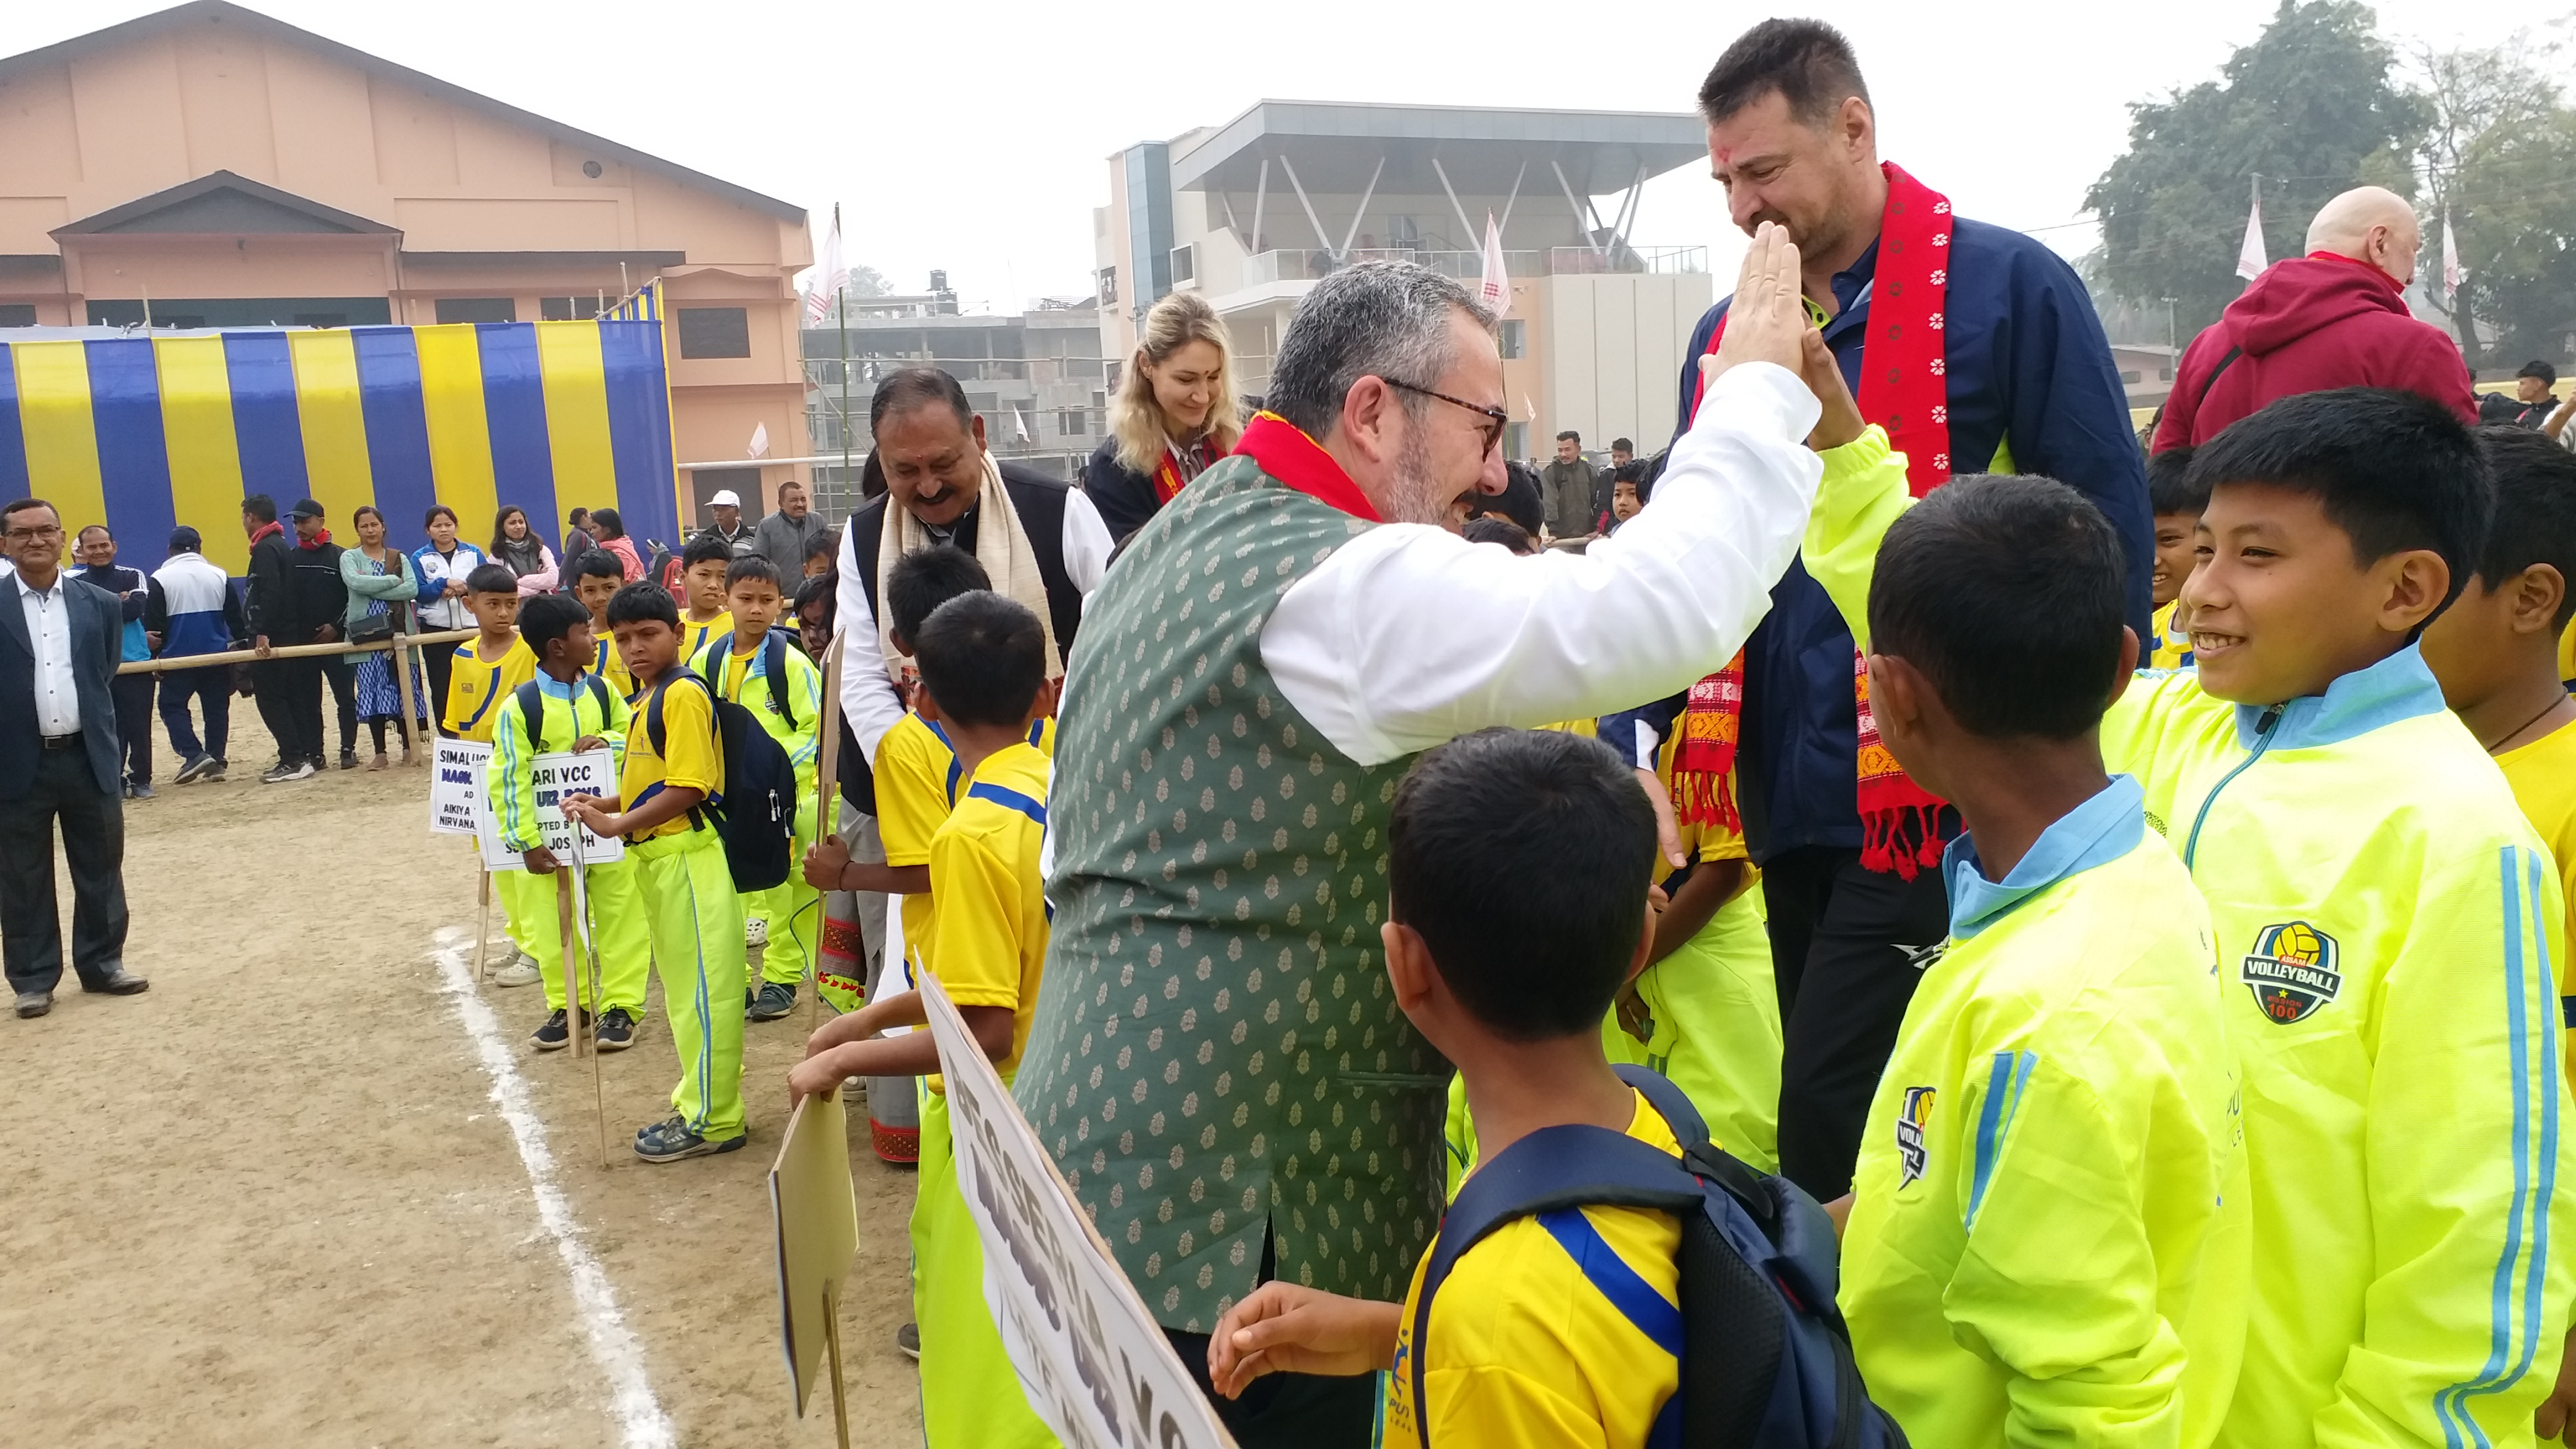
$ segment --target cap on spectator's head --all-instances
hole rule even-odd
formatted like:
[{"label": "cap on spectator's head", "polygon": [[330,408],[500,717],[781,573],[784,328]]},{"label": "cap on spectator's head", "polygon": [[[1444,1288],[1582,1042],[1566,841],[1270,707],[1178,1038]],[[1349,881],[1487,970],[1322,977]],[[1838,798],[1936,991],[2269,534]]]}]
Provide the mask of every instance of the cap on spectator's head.
[{"label": "cap on spectator's head", "polygon": [[171,554],[198,552],[202,547],[202,539],[198,530],[193,527],[183,525],[174,529],[168,540],[168,549]]},{"label": "cap on spectator's head", "polygon": [[2557,379],[2557,372],[2552,364],[2541,360],[2526,362],[2516,373],[2517,378],[2528,377],[2543,381],[2544,385],[2553,386]]},{"label": "cap on spectator's head", "polygon": [[299,520],[307,518],[320,519],[327,517],[325,509],[318,501],[308,497],[297,500],[290,511],[290,517]]},{"label": "cap on spectator's head", "polygon": [[729,506],[740,507],[740,501],[737,494],[731,489],[717,491],[709,500],[709,507]]}]

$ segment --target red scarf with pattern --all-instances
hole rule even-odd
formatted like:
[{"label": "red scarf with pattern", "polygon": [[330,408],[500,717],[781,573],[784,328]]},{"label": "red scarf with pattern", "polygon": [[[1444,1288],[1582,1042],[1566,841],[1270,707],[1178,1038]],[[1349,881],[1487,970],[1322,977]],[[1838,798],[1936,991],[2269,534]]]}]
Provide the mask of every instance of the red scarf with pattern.
[{"label": "red scarf with pattern", "polygon": [[1744,661],[1741,649],[1728,665],[1691,686],[1677,724],[1677,739],[1671,774],[1671,794],[1678,817],[1685,822],[1721,826],[1730,831],[1740,831],[1741,824],[1733,790],[1727,789],[1726,778],[1732,771],[1740,738]]},{"label": "red scarf with pattern", "polygon": [[[1191,479],[1182,477],[1174,450],[1167,440],[1167,445],[1158,462],[1154,477],[1154,490],[1158,504],[1168,504]],[[1200,443],[1204,456],[1201,471],[1227,455],[1225,448],[1211,434]]]},{"label": "red scarf with pattern", "polygon": [[[1906,455],[1909,490],[1919,499],[1951,477],[1944,342],[1946,283],[1953,214],[1949,201],[1891,163],[1881,163],[1889,187],[1880,230],[1857,400],[1862,417],[1885,428],[1893,448]],[[1866,660],[1855,651],[1857,802],[1863,829],[1862,865],[1909,880],[1941,858],[1936,816],[1946,803],[1911,781],[1882,743],[1870,705]],[[1725,329],[1722,317],[1708,344],[1713,354]]]}]

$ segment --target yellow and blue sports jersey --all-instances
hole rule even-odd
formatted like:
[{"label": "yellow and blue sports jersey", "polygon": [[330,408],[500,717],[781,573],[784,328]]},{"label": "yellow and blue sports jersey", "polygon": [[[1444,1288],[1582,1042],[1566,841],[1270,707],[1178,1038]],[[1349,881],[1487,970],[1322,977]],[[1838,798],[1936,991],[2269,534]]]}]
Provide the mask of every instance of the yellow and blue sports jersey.
[{"label": "yellow and blue sports jersey", "polygon": [[[1006,1083],[1012,1080],[1031,1028],[1049,933],[1038,862],[1045,826],[1051,758],[1025,741],[1002,750],[982,761],[932,840],[930,859],[934,906],[930,936],[920,954],[957,1006],[1003,1007],[1014,1012],[1012,1049],[995,1067]],[[944,1090],[934,1075],[931,1089]]]},{"label": "yellow and blue sports jersey", "polygon": [[2146,828],[2139,784],[2122,776],[2046,829],[2000,882],[1986,878],[1967,835],[1952,844],[1944,863],[1953,905],[1949,939],[1923,971],[1866,1119],[1843,1246],[1840,1303],[1872,1398],[1920,1445],[2148,1443],[2194,1449],[2211,1444],[2228,1407],[2244,1342],[2252,1214],[2236,1083],[2207,914],[2170,849]]},{"label": "yellow and blue sports jersey", "polygon": [[[656,752],[648,729],[650,692],[632,704],[620,774],[620,796],[623,809],[631,812],[666,787],[692,788],[709,795],[720,795],[724,786],[723,763],[710,692],[702,683],[664,677],[661,693],[666,756]],[[627,837],[637,843],[699,829],[689,812],[683,812],[646,831]]]},{"label": "yellow and blue sports jersey", "polygon": [[[1497,1229],[1458,1258],[1432,1305],[1424,1380],[1431,1442],[1488,1449],[1641,1446],[1678,1384],[1680,1225],[1671,1214],[1643,1209],[1598,1206],[1520,1219]],[[1423,1444],[1413,1397],[1412,1327],[1429,1253],[1416,1266],[1401,1316],[1394,1367],[1388,1377],[1383,1442],[1390,1449]],[[1678,1157],[1678,1140],[1661,1116],[1639,1095],[1627,1134]]]},{"label": "yellow and blue sports jersey", "polygon": [[767,647],[756,647],[746,655],[730,642],[721,642],[698,655],[694,668],[717,689],[719,696],[748,710],[789,756],[797,776],[800,802],[815,796],[822,708],[822,671],[798,648],[781,642],[786,699],[794,721],[782,716],[768,681]]},{"label": "yellow and blue sports jersey", "polygon": [[[889,867],[929,865],[931,837],[949,814],[961,782],[956,757],[941,728],[909,712],[881,739],[874,771],[880,837]],[[932,894],[909,894],[902,899],[902,927],[909,951],[917,955],[929,938],[933,911]],[[1051,757],[1055,738],[1055,719],[1046,716],[1031,726],[1030,741],[1041,753]]]},{"label": "yellow and blue sports jersey", "polygon": [[595,655],[591,671],[606,680],[614,692],[622,699],[631,703],[636,693],[634,682],[612,637],[604,627],[594,627]]},{"label": "yellow and blue sports jersey", "polygon": [[1551,723],[1537,727],[1542,731],[1568,733],[1590,738],[1597,737],[1598,720],[1591,718],[1585,718]]},{"label": "yellow and blue sports jersey", "polygon": [[2178,599],[2157,607],[2152,619],[2153,638],[2149,642],[2149,655],[2142,663],[2146,668],[2171,669],[2191,666],[2194,661],[2188,630],[2175,628],[2174,619],[2179,603]]},{"label": "yellow and blue sports jersey", "polygon": [[594,689],[595,676],[585,675],[568,685],[540,672],[537,677],[542,716],[533,729],[523,714],[517,688],[495,709],[494,749],[486,768],[485,798],[494,814],[498,835],[512,851],[525,852],[540,843],[530,764],[537,754],[570,752],[580,739],[595,736],[607,742],[613,759],[622,763],[631,716],[627,702],[601,680]]},{"label": "yellow and blue sports jersey", "polygon": [[[2563,1021],[2576,1026],[2576,971],[2567,958],[2576,955],[2576,724],[2570,724],[2495,759],[2520,807],[2552,853],[2568,906],[2570,949],[2557,960]],[[2567,1069],[2572,1083],[2576,1083],[2576,1052],[2570,1052]],[[2576,1032],[2571,1032],[2566,1043],[2576,1049]]]},{"label": "yellow and blue sports jersey", "polygon": [[685,661],[695,660],[701,655],[710,641],[730,639],[734,632],[733,616],[729,610],[723,611],[703,623],[696,621],[684,609],[680,623],[681,646],[680,658]]},{"label": "yellow and blue sports jersey", "polygon": [[[2529,1443],[2533,1410],[2549,1392],[2576,1282],[2568,1232],[2548,1229],[2576,1212],[2576,1134],[2564,1130],[2558,975],[2567,929],[2562,881],[2499,769],[2447,707],[2420,650],[2411,645],[2308,696],[2263,706],[2209,697],[2193,669],[2138,678],[2110,708],[2100,734],[2106,766],[2139,778],[2149,822],[2175,846],[2211,913],[2230,1045],[2238,1055],[2253,1212],[2253,1287],[2241,1382],[2217,1441],[2231,1449],[2302,1449],[2306,1445]],[[1829,454],[1801,557],[1861,641],[1877,544],[1911,501],[1899,456],[1877,428]]]},{"label": "yellow and blue sports jersey", "polygon": [[452,735],[465,740],[488,743],[493,739],[497,711],[503,698],[536,674],[536,659],[523,640],[514,635],[509,646],[497,660],[486,661],[479,652],[480,638],[456,646],[442,724]]}]

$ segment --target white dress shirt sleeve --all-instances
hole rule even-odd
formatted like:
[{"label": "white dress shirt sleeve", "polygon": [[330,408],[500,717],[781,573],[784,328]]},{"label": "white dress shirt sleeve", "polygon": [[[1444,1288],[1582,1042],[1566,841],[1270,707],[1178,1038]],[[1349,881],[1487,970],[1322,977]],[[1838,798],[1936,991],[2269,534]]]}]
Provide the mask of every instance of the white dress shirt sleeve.
[{"label": "white dress shirt sleeve", "polygon": [[871,600],[855,558],[855,530],[845,524],[841,534],[835,622],[842,641],[843,661],[840,678],[840,710],[870,767],[873,771],[879,745],[885,733],[901,720],[904,711],[884,664]]},{"label": "white dress shirt sleeve", "polygon": [[1114,542],[1094,504],[1077,486],[1068,490],[1063,522],[1062,555],[1067,578],[1086,597],[1097,588],[1103,576]]},{"label": "white dress shirt sleeve", "polygon": [[1284,594],[1261,635],[1262,658],[1288,700],[1343,753],[1361,764],[1381,763],[1491,725],[1528,727],[1608,713],[1671,694],[1728,662],[1768,610],[1769,591],[1796,555],[1823,467],[1804,443],[1821,409],[1799,378],[1775,364],[1745,364],[1713,381],[1690,431],[1675,446],[1648,508],[1580,555],[1553,551],[1525,559],[1428,525],[1384,524],[1353,539]]}]

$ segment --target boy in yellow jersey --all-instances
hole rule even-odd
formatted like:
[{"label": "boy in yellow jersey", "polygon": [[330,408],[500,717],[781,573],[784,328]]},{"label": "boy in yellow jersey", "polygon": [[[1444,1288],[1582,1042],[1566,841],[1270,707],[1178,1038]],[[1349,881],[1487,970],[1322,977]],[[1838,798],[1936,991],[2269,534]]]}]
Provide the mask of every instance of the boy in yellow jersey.
[{"label": "boy in yellow jersey", "polygon": [[[631,713],[625,700],[587,667],[595,655],[590,617],[573,597],[551,593],[530,598],[519,611],[520,638],[537,657],[537,677],[507,695],[497,709],[493,754],[487,767],[486,794],[503,844],[523,856],[527,874],[537,887],[525,902],[532,913],[530,946],[544,981],[549,1016],[531,1036],[540,1051],[568,1046],[574,1029],[594,1029],[598,1049],[613,1052],[629,1047],[646,997],[650,945],[636,889],[635,863],[630,859],[588,864],[584,872],[592,938],[601,964],[600,1000],[591,999],[583,961],[572,963],[583,1004],[581,1023],[571,1022],[560,929],[550,929],[559,871],[571,868],[543,845],[537,825],[533,760],[540,754],[605,750],[621,758]],[[531,685],[536,714],[528,713]]]},{"label": "boy in yellow jersey", "polygon": [[672,1093],[673,1116],[637,1131],[633,1150],[647,1162],[668,1162],[741,1148],[746,1132],[741,1092],[743,1019],[733,1006],[747,975],[741,911],[719,834],[698,807],[724,792],[723,758],[712,693],[700,680],[681,677],[679,614],[668,593],[655,584],[623,586],[607,609],[620,652],[639,689],[627,734],[617,797],[570,796],[562,807],[601,834],[623,835],[638,870],[656,965],[683,1075]]},{"label": "boy in yellow jersey", "polygon": [[2147,668],[2180,668],[2192,663],[2186,612],[2178,607],[2178,595],[2195,562],[2194,530],[2207,500],[2205,488],[2195,488],[2189,477],[2190,446],[2172,448],[2149,459],[2147,470],[2150,506],[2153,514],[2153,560],[2150,584],[2154,609]]},{"label": "boy in yellow jersey", "polygon": [[606,619],[607,604],[624,582],[619,559],[604,550],[588,550],[574,562],[570,592],[589,612],[595,656],[587,667],[607,682],[620,700],[631,701],[635,693],[634,684],[617,649]]},{"label": "boy in yellow jersey", "polygon": [[[974,592],[943,604],[917,631],[921,710],[941,723],[955,747],[963,782],[955,808],[934,832],[930,862],[937,907],[929,938],[915,946],[1007,1083],[1012,1079],[1032,1024],[1049,930],[1039,867],[1051,760],[1028,740],[1029,725],[1052,709],[1041,623],[1027,608],[991,592]],[[931,1076],[923,1099],[919,1180],[912,1226],[924,1436],[932,1444],[998,1449],[1056,1443],[1024,1399],[982,1294],[982,1248],[956,1179],[948,1110],[939,1079]],[[937,1066],[936,1046],[926,1032],[870,1041],[884,1027],[925,1021],[917,992],[903,992],[827,1023],[809,1039],[807,1057],[790,1075],[791,1097],[830,1092],[849,1076],[931,1073]]]},{"label": "boy in yellow jersey", "polygon": [[[485,564],[468,573],[465,605],[479,627],[478,637],[455,648],[441,731],[451,737],[487,744],[492,743],[500,700],[535,674],[535,658],[514,630],[521,601],[515,575],[504,566]],[[552,929],[552,907],[523,872],[497,872],[492,887],[501,904],[507,936],[517,950],[512,960],[500,967],[493,980],[502,987],[535,984],[542,979],[535,952],[539,938]]]},{"label": "boy in yellow jersey", "polygon": [[686,544],[682,556],[681,590],[685,606],[681,614],[681,658],[684,662],[697,659],[711,641],[725,639],[733,633],[733,622],[726,608],[726,579],[733,556],[730,547],[721,539],[704,534]]},{"label": "boy in yellow jersey", "polygon": [[[2100,731],[2106,765],[2139,778],[2149,822],[2177,847],[2211,914],[2230,1047],[2238,1054],[2253,1219],[2253,1287],[2239,1385],[2215,1443],[2237,1449],[2528,1442],[2576,1295],[2565,1222],[2576,1209],[2576,1140],[2565,1129],[2556,965],[2567,932],[2561,883],[2501,774],[2450,710],[2415,641],[2469,581],[2495,505],[2492,473],[2468,429],[2437,403],[2399,391],[2352,388],[2282,398],[2199,447],[2191,469],[2210,488],[2182,601],[2190,610],[2194,668],[2139,677],[2109,706]],[[1867,468],[1828,461],[1802,557],[1848,621],[1863,619],[1876,545],[1910,506],[1900,454]]]},{"label": "boy in yellow jersey", "polygon": [[1853,619],[1881,735],[1907,773],[1960,810],[1965,829],[1944,855],[1952,922],[1909,1004],[1864,1127],[1844,1243],[1840,1301],[1870,1395],[1919,1444],[2151,1443],[2200,1449],[2217,1436],[2235,1390],[2244,1341],[2252,1214],[2235,1075],[2207,912],[2172,850],[2147,827],[2140,784],[2105,772],[2098,735],[2103,710],[2135,669],[2117,531],[2081,494],[2051,480],[2004,475],[1952,481],[1896,521],[1878,552],[1865,617]]},{"label": "boy in yellow jersey", "polygon": [[[732,560],[727,571],[727,593],[734,634],[711,643],[695,658],[694,668],[724,699],[747,708],[787,753],[797,776],[797,814],[794,837],[799,854],[816,844],[816,784],[822,707],[820,669],[783,634],[771,632],[785,605],[775,564],[756,553]],[[793,871],[784,883],[743,900],[747,917],[767,927],[750,933],[765,943],[757,995],[745,1005],[750,1021],[772,1021],[788,1014],[820,933],[820,892]]]},{"label": "boy in yellow jersey", "polygon": [[[1381,929],[1388,980],[1411,1023],[1459,1069],[1488,1164],[1529,1134],[1573,1123],[1610,1129],[1679,1155],[1675,1132],[1605,1057],[1601,1024],[1621,986],[1643,968],[1655,938],[1648,896],[1656,849],[1655,815],[1634,776],[1604,745],[1560,732],[1489,729],[1425,751],[1396,792],[1389,827],[1390,916]],[[1263,1373],[1350,1374],[1389,1369],[1383,1444],[1642,1446],[1677,1392],[1680,1366],[1659,1318],[1678,1319],[1680,1224],[1670,1213],[1638,1208],[1588,1207],[1509,1222],[1464,1251],[1433,1301],[1420,1367],[1427,1401],[1415,1401],[1413,1321],[1424,1278],[1418,1266],[1404,1305],[1344,1297],[1274,1279],[1228,1310],[1209,1341],[1207,1372],[1217,1394],[1235,1399]]]}]

